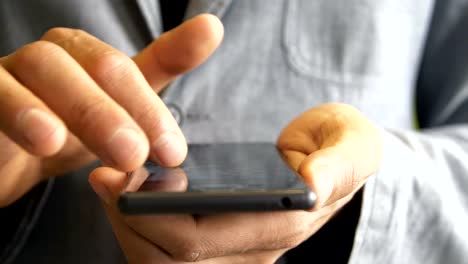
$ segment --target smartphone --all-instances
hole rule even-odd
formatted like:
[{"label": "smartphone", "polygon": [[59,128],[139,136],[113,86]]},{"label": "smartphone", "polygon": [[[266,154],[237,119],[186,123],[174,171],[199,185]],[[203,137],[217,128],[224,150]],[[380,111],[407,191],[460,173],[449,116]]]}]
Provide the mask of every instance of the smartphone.
[{"label": "smartphone", "polygon": [[305,210],[313,208],[317,196],[303,181],[297,173],[289,167],[274,144],[268,143],[224,143],[222,144],[201,144],[189,145],[187,158],[180,167],[172,168],[162,167],[151,161],[147,161],[144,166],[130,173],[129,184],[125,192],[120,195],[118,206],[123,214],[163,214],[168,213],[207,214],[229,212],[268,211],[287,210]]}]

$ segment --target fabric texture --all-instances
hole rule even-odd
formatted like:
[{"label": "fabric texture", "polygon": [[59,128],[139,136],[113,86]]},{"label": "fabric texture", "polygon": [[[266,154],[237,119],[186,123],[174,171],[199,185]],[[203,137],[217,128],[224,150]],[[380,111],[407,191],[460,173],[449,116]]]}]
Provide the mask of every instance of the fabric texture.
[{"label": "fabric texture", "polygon": [[[176,80],[161,96],[178,119],[189,142],[196,143],[206,142],[275,141],[282,128],[291,120],[307,109],[325,102],[344,102],[355,106],[382,128],[385,140],[385,155],[382,169],[366,183],[361,214],[349,263],[463,263],[468,257],[468,197],[465,190],[468,186],[468,89],[466,84],[467,68],[467,0],[364,0],[330,1],[271,0],[267,3],[259,0],[199,0],[188,3],[186,19],[207,11],[221,17],[225,27],[225,38],[218,50],[204,65]],[[112,1],[6,0],[0,2],[0,34],[0,56],[6,55],[22,45],[37,40],[47,29],[57,26],[80,28],[87,31],[132,56],[162,32],[158,1],[137,0],[137,7],[129,7],[127,1]],[[415,107],[422,130],[414,131],[414,111]]]}]

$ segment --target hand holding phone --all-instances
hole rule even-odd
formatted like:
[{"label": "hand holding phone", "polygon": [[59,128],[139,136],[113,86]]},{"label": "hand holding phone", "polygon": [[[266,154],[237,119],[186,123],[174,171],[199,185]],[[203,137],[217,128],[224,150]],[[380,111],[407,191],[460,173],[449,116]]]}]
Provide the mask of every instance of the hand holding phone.
[{"label": "hand holding phone", "polygon": [[190,145],[187,159],[180,167],[172,168],[161,167],[150,161],[146,162],[144,166],[130,174],[131,179],[127,191],[121,194],[119,201],[119,207],[122,212],[128,214],[186,213],[194,214],[249,211],[264,211],[310,209],[315,205],[315,194],[287,164],[282,158],[280,153],[272,143],[226,143],[224,144],[212,144]]}]

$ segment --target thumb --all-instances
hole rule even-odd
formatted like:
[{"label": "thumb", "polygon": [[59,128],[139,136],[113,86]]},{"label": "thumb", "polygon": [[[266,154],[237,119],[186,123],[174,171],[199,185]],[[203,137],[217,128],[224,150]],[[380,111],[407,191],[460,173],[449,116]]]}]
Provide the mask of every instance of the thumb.
[{"label": "thumb", "polygon": [[111,168],[107,167],[101,167],[92,171],[89,177],[89,182],[92,188],[105,203],[106,205],[111,206],[115,206],[117,200],[120,193],[125,189],[129,182],[129,178],[125,172],[121,172]]},{"label": "thumb", "polygon": [[374,151],[362,151],[363,146],[356,146],[355,141],[351,140],[347,142],[341,141],[335,145],[318,150],[307,156],[299,166],[298,171],[308,185],[316,192],[317,198],[317,202],[316,209],[333,203],[345,197],[352,195],[363,186],[369,176],[373,174],[377,169],[380,158],[380,154]]},{"label": "thumb", "polygon": [[208,14],[202,14],[187,21],[174,29],[163,34],[133,58],[151,86],[157,92],[161,91],[164,87],[167,84],[178,75],[190,70],[204,62],[215,50],[221,42],[224,32],[223,25],[216,16]]},{"label": "thumb", "polygon": [[306,183],[315,191],[317,198],[316,208],[320,208],[337,200],[337,192],[344,193],[349,192],[352,187],[344,182],[353,182],[353,164],[349,161],[340,157],[340,153],[337,147],[319,150],[307,156],[299,166],[298,172],[303,178]]}]

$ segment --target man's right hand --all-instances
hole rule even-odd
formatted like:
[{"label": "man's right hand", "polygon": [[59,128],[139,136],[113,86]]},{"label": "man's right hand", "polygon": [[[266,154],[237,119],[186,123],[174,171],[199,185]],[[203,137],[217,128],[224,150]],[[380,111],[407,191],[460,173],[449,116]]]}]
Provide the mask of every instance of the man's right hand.
[{"label": "man's right hand", "polygon": [[154,160],[165,166],[177,166],[184,160],[187,152],[186,141],[177,124],[157,93],[178,75],[199,65],[214,51],[221,41],[223,34],[222,23],[213,15],[201,15],[184,23],[177,28],[164,34],[132,59],[126,56],[111,46],[80,30],[57,28],[50,30],[38,41],[22,47],[12,54],[0,59],[0,207],[6,206],[17,199],[33,186],[45,178],[59,175],[80,167],[98,158],[105,164],[122,171],[130,171],[141,165],[149,155]]}]

